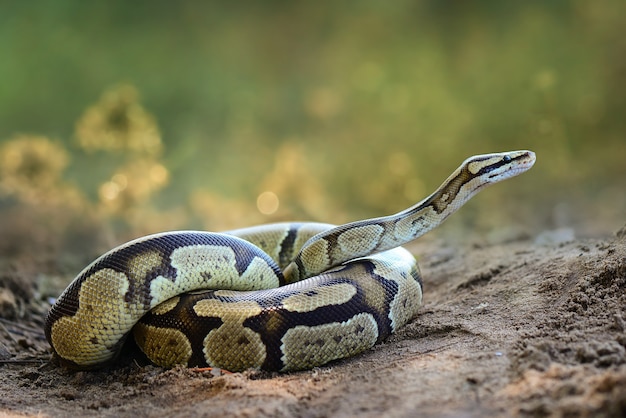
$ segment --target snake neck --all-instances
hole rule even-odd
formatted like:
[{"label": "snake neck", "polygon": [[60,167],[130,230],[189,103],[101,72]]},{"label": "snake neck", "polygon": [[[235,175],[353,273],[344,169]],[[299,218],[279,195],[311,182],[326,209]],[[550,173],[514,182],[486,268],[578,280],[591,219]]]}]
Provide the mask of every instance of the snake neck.
[{"label": "snake neck", "polygon": [[400,246],[418,238],[439,225],[485,187],[520,174],[531,168],[535,161],[535,154],[530,151],[513,151],[502,153],[480,155],[468,158],[429,196],[411,207],[393,215],[349,223],[321,233],[313,237],[305,243],[299,253],[283,272],[287,283],[307,278],[352,259],[365,256]]}]

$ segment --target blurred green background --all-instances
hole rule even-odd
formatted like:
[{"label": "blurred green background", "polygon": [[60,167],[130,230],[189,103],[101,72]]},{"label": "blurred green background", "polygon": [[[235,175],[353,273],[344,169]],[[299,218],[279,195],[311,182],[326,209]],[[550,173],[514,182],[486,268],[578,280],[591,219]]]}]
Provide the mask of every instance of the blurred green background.
[{"label": "blurred green background", "polygon": [[462,230],[482,232],[512,224],[536,232],[545,228],[576,227],[584,236],[614,232],[626,219],[626,39],[624,28],[626,4],[623,0],[589,1],[347,1],[341,2],[241,1],[237,2],[103,1],[0,1],[0,206],[5,243],[4,252],[25,236],[44,246],[61,235],[68,237],[54,248],[101,240],[103,247],[140,234],[179,228],[227,229],[280,220],[311,220],[336,223],[397,212],[431,193],[466,157],[475,154],[526,148],[537,152],[538,162],[530,172],[481,194],[450,221]]}]

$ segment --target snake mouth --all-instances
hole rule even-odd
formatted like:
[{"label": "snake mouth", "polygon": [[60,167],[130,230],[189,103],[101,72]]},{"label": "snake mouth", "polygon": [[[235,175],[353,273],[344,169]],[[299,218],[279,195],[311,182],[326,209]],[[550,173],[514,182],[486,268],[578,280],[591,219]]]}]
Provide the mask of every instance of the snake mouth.
[{"label": "snake mouth", "polygon": [[511,166],[502,173],[494,172],[489,174],[488,179],[491,180],[498,181],[516,176],[530,169],[534,164],[536,160],[536,156],[534,152],[526,150],[527,151],[518,151],[519,155],[511,157],[507,155],[503,159],[502,164],[509,165]]}]

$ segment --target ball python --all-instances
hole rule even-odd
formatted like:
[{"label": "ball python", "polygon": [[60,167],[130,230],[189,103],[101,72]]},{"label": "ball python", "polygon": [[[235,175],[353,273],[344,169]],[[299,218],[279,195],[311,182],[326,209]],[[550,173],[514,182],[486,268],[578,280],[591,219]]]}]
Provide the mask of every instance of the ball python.
[{"label": "ball python", "polygon": [[252,368],[277,371],[287,371],[308,369],[364,352],[415,317],[422,300],[422,281],[415,258],[400,246],[417,238],[437,226],[485,186],[518,175],[534,165],[535,155],[530,150],[472,156],[464,161],[433,194],[413,206],[394,215],[358,221],[339,226],[316,223],[284,223],[263,225],[221,233],[194,231],[165,232],[136,239],[111,250],[84,268],[54,303],[45,319],[45,334],[56,358],[66,367],[88,369],[101,367],[115,360],[128,335],[132,332],[137,345],[155,364],[165,367],[181,364],[189,366],[210,366],[236,371]]}]

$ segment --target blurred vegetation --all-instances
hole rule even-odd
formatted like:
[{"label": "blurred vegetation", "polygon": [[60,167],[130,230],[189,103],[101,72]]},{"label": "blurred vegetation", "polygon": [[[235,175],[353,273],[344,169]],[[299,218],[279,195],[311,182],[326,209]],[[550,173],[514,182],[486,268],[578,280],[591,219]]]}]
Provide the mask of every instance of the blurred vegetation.
[{"label": "blurred vegetation", "polygon": [[494,1],[297,2],[124,1],[90,2],[59,0],[52,2],[0,2],[0,205],[3,233],[23,221],[42,243],[57,236],[105,237],[103,247],[143,233],[180,228],[226,229],[279,220],[312,220],[336,223],[397,212],[428,195],[466,156],[513,149],[533,149],[539,160],[531,172],[481,195],[458,215],[457,227],[487,229],[511,223],[553,228],[607,218],[616,229],[626,213],[626,40],[623,29],[626,4],[623,0],[498,2]]}]

